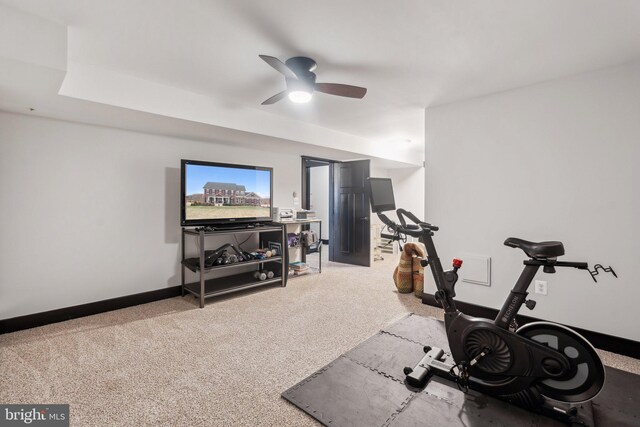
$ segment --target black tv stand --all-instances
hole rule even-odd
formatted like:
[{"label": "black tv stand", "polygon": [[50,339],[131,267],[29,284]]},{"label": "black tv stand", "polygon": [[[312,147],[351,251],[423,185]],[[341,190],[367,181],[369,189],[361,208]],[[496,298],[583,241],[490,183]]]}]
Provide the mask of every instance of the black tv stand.
[{"label": "black tv stand", "polygon": [[[247,237],[255,234],[257,247],[262,248],[268,248],[273,243],[277,243],[280,248],[286,248],[286,236],[284,227],[279,224],[265,224],[261,225],[244,223],[246,224],[227,224],[195,228],[182,228],[182,295],[189,293],[198,298],[200,307],[203,308],[206,298],[264,285],[275,284],[286,286],[288,265],[288,252],[262,259],[249,259],[221,265],[205,265],[205,238],[220,238],[214,245],[218,246],[224,239],[228,243],[236,241],[235,234],[242,234]],[[196,258],[187,258],[185,240],[188,235],[197,238],[198,252]],[[198,281],[190,283],[186,283],[186,269],[197,274]],[[266,271],[274,273],[268,278],[263,278],[256,277],[255,273]],[[210,273],[214,276],[208,279],[204,277]]]}]

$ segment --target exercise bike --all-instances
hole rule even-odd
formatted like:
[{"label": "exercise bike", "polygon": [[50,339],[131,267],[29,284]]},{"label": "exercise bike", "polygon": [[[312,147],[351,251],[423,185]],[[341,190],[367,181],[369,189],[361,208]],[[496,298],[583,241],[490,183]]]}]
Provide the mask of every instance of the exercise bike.
[{"label": "exercise bike", "polygon": [[[604,385],[605,373],[603,364],[592,345],[581,335],[567,327],[549,322],[533,322],[518,328],[514,318],[523,304],[530,309],[535,308],[535,301],[527,299],[527,290],[540,268],[546,273],[554,273],[556,268],[568,267],[589,271],[595,281],[599,270],[590,271],[586,262],[560,262],[556,258],[565,254],[562,242],[531,242],[516,238],[506,238],[504,245],[523,250],[527,257],[523,271],[495,320],[468,316],[457,309],[454,299],[458,273],[463,261],[455,258],[451,270],[444,271],[433,241],[433,236],[438,227],[419,220],[415,215],[403,209],[396,210],[400,224],[393,222],[383,212],[396,209],[391,180],[383,178],[369,178],[368,186],[372,209],[384,224],[394,231],[398,240],[408,236],[416,237],[425,245],[427,258],[420,261],[423,267],[430,266],[436,287],[435,298],[444,310],[445,329],[451,353],[441,348],[426,346],[424,350],[426,354],[415,367],[406,367],[404,371],[407,385],[419,388],[425,387],[431,375],[435,374],[454,381],[463,389],[471,388],[534,411],[541,412],[570,423],[588,417],[578,413],[579,409],[596,396]],[[596,265],[601,269],[615,275],[613,269]],[[591,425],[586,420],[582,424]]]}]

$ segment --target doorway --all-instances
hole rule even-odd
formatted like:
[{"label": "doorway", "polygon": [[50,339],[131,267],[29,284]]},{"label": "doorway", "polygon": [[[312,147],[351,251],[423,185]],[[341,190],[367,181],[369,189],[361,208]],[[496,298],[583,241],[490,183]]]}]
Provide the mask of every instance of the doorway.
[{"label": "doorway", "polygon": [[331,229],[330,214],[333,210],[332,189],[332,174],[334,161],[330,160],[307,157],[302,156],[302,201],[301,205],[303,209],[315,211],[317,218],[322,221],[322,235],[318,237],[322,240],[324,245],[329,245],[330,241]]},{"label": "doorway", "polygon": [[369,175],[369,160],[341,162],[338,161],[302,156],[302,208],[315,211],[317,218],[322,220],[322,234],[320,238],[324,244],[329,246],[329,261],[370,266],[370,211],[369,202],[365,192],[365,183]]}]

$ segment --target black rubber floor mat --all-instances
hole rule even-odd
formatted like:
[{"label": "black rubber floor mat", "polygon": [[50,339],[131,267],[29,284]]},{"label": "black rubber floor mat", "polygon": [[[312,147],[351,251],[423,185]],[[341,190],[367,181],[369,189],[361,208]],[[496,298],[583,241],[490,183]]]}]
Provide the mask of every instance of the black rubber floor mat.
[{"label": "black rubber floor mat", "polygon": [[[488,426],[547,427],[563,425],[557,421],[522,409],[474,391],[463,393],[452,383],[435,376],[423,391],[404,385],[403,367],[416,365],[424,353],[422,349],[424,345],[438,346],[447,349],[447,341],[443,323],[435,319],[414,315],[408,315],[362,343],[282,394],[283,397],[325,425],[350,427],[393,426]],[[640,376],[607,367],[607,381],[603,390],[592,402],[596,426],[610,426],[623,427],[640,426],[640,402],[637,394],[640,389]]]},{"label": "black rubber floor mat", "polygon": [[338,426],[368,427],[385,424],[414,394],[401,383],[391,380],[368,369],[343,356],[341,356],[332,363],[285,392],[282,396],[325,425]]},{"label": "black rubber floor mat", "polygon": [[404,384],[404,375],[402,370],[397,368],[416,364],[416,355],[423,354],[423,345],[389,334],[385,332],[380,332],[348,352],[343,356],[371,370]]},{"label": "black rubber floor mat", "polygon": [[389,425],[393,427],[428,426],[481,426],[504,427],[561,427],[565,424],[539,414],[532,413],[523,409],[472,390],[465,393],[458,390],[452,383],[434,376],[423,393],[417,393],[403,409],[393,417],[392,421]]},{"label": "black rubber floor mat", "polygon": [[640,426],[640,376],[614,368],[606,367],[606,382],[601,392],[593,401],[595,421],[597,426]]},{"label": "black rubber floor mat", "polygon": [[432,347],[439,347],[448,350],[448,342],[445,331],[443,322],[433,318],[411,314],[383,329],[383,331],[420,344],[423,346],[428,345]]}]

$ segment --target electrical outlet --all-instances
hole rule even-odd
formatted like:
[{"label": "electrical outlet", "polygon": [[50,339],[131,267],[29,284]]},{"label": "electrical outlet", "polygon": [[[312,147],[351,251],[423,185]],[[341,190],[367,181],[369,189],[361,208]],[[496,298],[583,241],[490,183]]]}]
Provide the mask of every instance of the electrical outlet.
[{"label": "electrical outlet", "polygon": [[536,280],[534,284],[536,294],[547,295],[547,282],[545,281],[540,280]]}]

